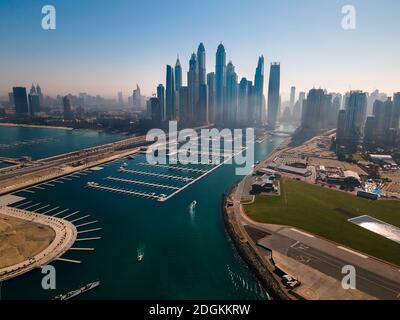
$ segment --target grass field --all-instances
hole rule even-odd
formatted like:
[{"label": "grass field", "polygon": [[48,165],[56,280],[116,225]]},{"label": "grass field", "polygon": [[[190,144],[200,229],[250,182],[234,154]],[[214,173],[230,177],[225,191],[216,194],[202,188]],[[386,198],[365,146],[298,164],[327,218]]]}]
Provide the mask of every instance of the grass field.
[{"label": "grass field", "polygon": [[255,221],[274,224],[287,225],[299,228],[378,258],[400,265],[400,244],[369,231],[347,221],[350,218],[366,214],[396,226],[400,228],[400,201],[372,201],[360,198],[350,194],[290,179],[281,179],[281,196],[257,196],[255,202],[244,206],[246,213]]}]

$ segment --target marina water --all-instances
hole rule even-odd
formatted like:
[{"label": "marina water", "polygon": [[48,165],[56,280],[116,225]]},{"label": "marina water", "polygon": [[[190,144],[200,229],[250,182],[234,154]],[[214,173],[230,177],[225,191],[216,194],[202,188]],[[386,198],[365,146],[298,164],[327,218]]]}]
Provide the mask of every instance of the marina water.
[{"label": "marina water", "polygon": [[[15,193],[41,206],[50,205],[47,209],[54,207],[69,209],[65,214],[80,210],[79,216],[90,215],[86,221],[99,221],[95,224],[80,229],[103,228],[98,231],[77,236],[79,238],[102,237],[98,240],[76,242],[73,247],[94,247],[94,252],[84,251],[69,251],[62,257],[82,261],[81,265],[59,261],[51,263],[56,269],[56,290],[43,290],[41,286],[43,274],[37,269],[2,284],[2,299],[51,299],[58,294],[74,290],[92,281],[101,280],[101,286],[76,298],[81,299],[266,299],[266,293],[236,252],[225,230],[220,206],[222,194],[241,178],[235,175],[235,165],[222,166],[166,202],[161,202],[93,189],[85,188],[88,181],[103,183],[105,177],[116,175],[123,161],[130,167],[136,162],[143,161],[140,154],[132,160],[123,160],[107,164],[99,171],[91,171],[86,175],[78,175],[53,186],[43,186],[32,193],[23,191]],[[71,149],[109,142],[119,138],[91,132],[73,132],[45,129],[46,136],[58,138],[52,144],[57,153],[72,151]],[[277,136],[255,144],[255,161],[263,159],[286,138]],[[34,158],[48,156],[45,151],[46,146],[39,143],[30,149],[21,148],[11,154],[0,151],[0,156],[19,156],[33,154]],[[43,129],[18,128],[18,140],[30,140],[32,132]],[[145,255],[142,262],[137,261],[138,249]],[[0,127],[5,135],[9,129],[15,136],[14,128]],[[193,209],[190,205],[195,199],[197,203]],[[151,171],[151,167],[141,169]]]}]

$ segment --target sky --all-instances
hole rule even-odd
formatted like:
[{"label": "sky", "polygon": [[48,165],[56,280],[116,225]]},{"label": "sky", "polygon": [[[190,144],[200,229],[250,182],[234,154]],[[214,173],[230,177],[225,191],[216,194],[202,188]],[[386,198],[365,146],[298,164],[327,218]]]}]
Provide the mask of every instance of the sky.
[{"label": "sky", "polygon": [[[227,52],[227,61],[232,60],[240,79],[246,77],[253,80],[258,56],[263,54],[266,62],[265,75],[265,92],[268,86],[269,64],[274,61],[281,62],[281,92],[285,99],[292,85],[297,86],[297,91],[307,91],[312,88],[325,88],[332,92],[344,92],[357,89],[371,91],[377,88],[389,94],[400,91],[400,44],[398,40],[400,28],[400,0],[178,0],[45,0],[0,0],[0,95],[6,95],[13,86],[30,86],[39,82],[45,94],[52,95],[85,92],[114,98],[121,90],[126,98],[138,83],[145,95],[152,95],[159,83],[165,83],[165,71],[167,63],[174,65],[178,53],[184,70],[183,77],[185,83],[190,55],[202,41],[205,45],[207,57],[207,72],[215,71],[215,54],[218,44],[222,41]],[[56,30],[43,30],[41,26],[43,5],[52,4],[56,10]],[[342,25],[342,7],[349,4],[356,8],[356,30],[343,30]]]}]

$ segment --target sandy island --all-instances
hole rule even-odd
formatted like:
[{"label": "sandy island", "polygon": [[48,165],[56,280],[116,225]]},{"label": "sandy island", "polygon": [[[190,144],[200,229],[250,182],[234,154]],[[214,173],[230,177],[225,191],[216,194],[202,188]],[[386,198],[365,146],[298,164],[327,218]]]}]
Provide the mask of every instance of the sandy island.
[{"label": "sandy island", "polygon": [[7,280],[47,264],[61,256],[70,249],[77,237],[77,231],[75,226],[71,223],[65,220],[58,218],[39,214],[6,206],[0,206],[0,282]]}]

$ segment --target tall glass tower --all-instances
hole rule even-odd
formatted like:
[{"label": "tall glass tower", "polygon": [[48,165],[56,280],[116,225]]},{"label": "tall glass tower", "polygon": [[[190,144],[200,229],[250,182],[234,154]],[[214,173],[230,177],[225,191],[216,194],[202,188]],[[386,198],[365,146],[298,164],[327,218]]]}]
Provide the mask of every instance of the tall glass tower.
[{"label": "tall glass tower", "polygon": [[216,61],[215,84],[215,121],[217,124],[223,122],[224,95],[225,91],[226,83],[226,54],[224,46],[223,47],[222,42],[218,47],[216,54]]},{"label": "tall glass tower", "polygon": [[166,76],[166,119],[167,121],[176,120],[175,105],[175,94],[174,73],[174,69],[169,65],[167,65]]},{"label": "tall glass tower", "polygon": [[270,71],[269,85],[268,94],[268,112],[267,117],[268,127],[271,129],[275,129],[277,121],[279,109],[280,91],[280,64],[276,62],[271,64]]}]

